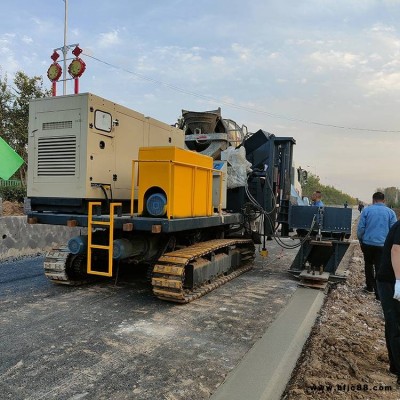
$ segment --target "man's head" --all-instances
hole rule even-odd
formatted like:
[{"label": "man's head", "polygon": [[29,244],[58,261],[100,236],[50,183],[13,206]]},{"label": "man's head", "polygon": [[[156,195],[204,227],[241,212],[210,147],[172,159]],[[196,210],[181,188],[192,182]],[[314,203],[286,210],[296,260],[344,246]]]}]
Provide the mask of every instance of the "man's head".
[{"label": "man's head", "polygon": [[374,204],[379,203],[383,203],[385,199],[385,197],[383,193],[381,192],[375,192],[372,197],[373,203]]},{"label": "man's head", "polygon": [[315,195],[317,200],[321,200],[322,196],[321,192],[319,191],[315,191]]},{"label": "man's head", "polygon": [[312,201],[316,201],[316,193],[314,193],[316,192],[312,193],[311,198]]}]

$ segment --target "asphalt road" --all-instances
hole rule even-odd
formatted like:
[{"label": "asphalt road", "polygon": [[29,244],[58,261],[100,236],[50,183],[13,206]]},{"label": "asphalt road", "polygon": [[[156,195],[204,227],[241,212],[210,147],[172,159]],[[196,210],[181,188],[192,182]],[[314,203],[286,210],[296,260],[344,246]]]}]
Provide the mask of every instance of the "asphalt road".
[{"label": "asphalt road", "polygon": [[253,345],[264,333],[268,326],[287,303],[297,287],[297,282],[286,272],[296,252],[279,249],[275,243],[269,242],[270,256],[265,259],[257,258],[253,269],[204,297],[187,305],[176,305],[160,301],[152,296],[150,289],[141,273],[132,274],[122,271],[119,282],[108,281],[79,287],[67,287],[50,283],[42,272],[43,256],[0,263],[0,399],[58,399],[149,399],[188,400],[207,399],[223,381],[228,372],[234,368]]}]

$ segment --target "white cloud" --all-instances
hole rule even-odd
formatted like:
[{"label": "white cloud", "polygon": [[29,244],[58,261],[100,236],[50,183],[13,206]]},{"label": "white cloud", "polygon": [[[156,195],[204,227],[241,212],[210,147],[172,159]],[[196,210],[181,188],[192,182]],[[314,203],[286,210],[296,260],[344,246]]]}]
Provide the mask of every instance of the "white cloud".
[{"label": "white cloud", "polygon": [[71,29],[70,32],[73,36],[78,37],[79,37],[80,33],[80,30],[76,28],[75,29]]},{"label": "white cloud", "polygon": [[13,40],[15,36],[15,34],[6,33],[1,35],[0,36],[0,52],[1,54],[5,54],[11,51],[10,49],[12,48],[13,44]]},{"label": "white cloud", "polygon": [[20,68],[19,62],[16,60],[15,55],[13,50],[15,46],[13,42],[16,35],[12,33],[7,33],[0,35],[0,51],[1,61],[0,65],[3,67],[5,72],[13,74],[15,72]]},{"label": "white cloud", "polygon": [[383,57],[379,54],[375,52],[375,53],[370,54],[368,57],[371,61],[375,61],[379,62],[383,60]]},{"label": "white cloud", "polygon": [[52,33],[57,30],[58,27],[54,24],[52,19],[40,18],[36,16],[33,16],[29,19],[33,22],[34,26],[31,26],[29,30],[30,32],[34,32],[39,33],[37,32],[44,33]]},{"label": "white cloud", "polygon": [[98,43],[99,47],[105,48],[106,47],[110,47],[119,44],[121,41],[119,37],[119,32],[116,30],[112,30],[114,31],[99,34],[100,37]]},{"label": "white cloud", "polygon": [[399,70],[400,64],[400,60],[396,58],[396,59],[390,61],[383,65],[383,68],[388,71]]},{"label": "white cloud", "polygon": [[155,93],[147,93],[142,96],[147,100],[153,100],[157,97],[153,94]]},{"label": "white cloud", "polygon": [[233,43],[231,47],[233,52],[238,56],[240,60],[245,61],[250,61],[252,57],[252,53],[250,49],[241,45],[237,43]]},{"label": "white cloud", "polygon": [[29,44],[33,42],[33,39],[32,38],[25,35],[21,38],[21,39],[24,43]]},{"label": "white cloud", "polygon": [[382,93],[398,93],[400,89],[400,72],[387,73],[383,72],[379,72],[374,75],[370,80],[366,82],[366,87],[369,91],[368,95],[372,95]]},{"label": "white cloud", "polygon": [[274,52],[270,54],[269,54],[268,58],[272,60],[277,59],[281,56],[279,52]]},{"label": "white cloud", "polygon": [[217,65],[221,65],[225,64],[225,58],[220,56],[212,56],[211,59],[212,63]]},{"label": "white cloud", "polygon": [[10,42],[11,40],[12,39],[16,37],[16,34],[14,33],[5,33],[0,36],[0,40]]},{"label": "white cloud", "polygon": [[319,48],[322,46],[329,46],[340,45],[341,41],[339,40],[331,39],[327,40],[315,39],[296,39],[290,38],[292,39],[287,39],[285,40],[285,44],[292,46],[303,46],[303,47],[307,46]]},{"label": "white cloud", "polygon": [[361,61],[360,55],[348,52],[331,50],[327,52],[318,51],[310,54],[309,58],[315,65],[316,71],[322,71],[325,69],[333,70],[346,68],[347,69],[352,69],[358,65]]},{"label": "white cloud", "polygon": [[365,35],[366,34],[371,45],[372,46],[380,50],[380,53],[386,52],[396,52],[400,51],[400,39],[398,35],[397,31],[394,27],[386,25],[380,23],[378,24],[374,24],[370,29],[365,31]]},{"label": "white cloud", "polygon": [[0,53],[2,60],[1,65],[6,68],[5,72],[12,75],[14,73],[18,70],[21,69],[19,62],[15,59],[14,54],[13,54],[9,51],[8,50],[8,54]]},{"label": "white cloud", "polygon": [[148,55],[143,55],[139,57],[137,61],[137,69],[143,72],[146,72],[153,71],[157,70],[157,66],[151,64],[151,62],[149,59]]},{"label": "white cloud", "polygon": [[165,46],[163,47],[159,47],[154,50],[153,53],[149,53],[148,59],[153,59],[160,60],[158,59],[166,60],[173,63],[173,62],[186,63],[197,63],[202,61],[202,57],[200,53],[201,49],[197,47],[190,48],[186,49],[181,47],[175,46]]},{"label": "white cloud", "polygon": [[397,30],[392,26],[385,25],[381,23],[376,23],[376,25],[375,23],[371,29],[372,32],[394,32]]}]

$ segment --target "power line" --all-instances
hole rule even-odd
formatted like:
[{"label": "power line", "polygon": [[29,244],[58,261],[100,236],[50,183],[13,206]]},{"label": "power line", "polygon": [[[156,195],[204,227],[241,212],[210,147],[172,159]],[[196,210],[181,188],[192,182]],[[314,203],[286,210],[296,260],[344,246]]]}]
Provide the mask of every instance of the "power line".
[{"label": "power line", "polygon": [[230,102],[222,100],[195,92],[186,90],[182,88],[150,77],[115,65],[103,60],[87,54],[83,53],[85,56],[115,69],[120,70],[135,76],[141,79],[158,85],[163,86],[175,91],[195,97],[225,105],[232,108],[257,114],[260,114],[275,118],[282,119],[294,122],[300,122],[305,124],[314,125],[325,127],[329,127],[337,129],[372,132],[389,133],[400,133],[400,130],[373,129],[369,128],[352,127],[341,125],[331,124],[308,120],[274,113],[269,112],[255,108],[243,106]]}]

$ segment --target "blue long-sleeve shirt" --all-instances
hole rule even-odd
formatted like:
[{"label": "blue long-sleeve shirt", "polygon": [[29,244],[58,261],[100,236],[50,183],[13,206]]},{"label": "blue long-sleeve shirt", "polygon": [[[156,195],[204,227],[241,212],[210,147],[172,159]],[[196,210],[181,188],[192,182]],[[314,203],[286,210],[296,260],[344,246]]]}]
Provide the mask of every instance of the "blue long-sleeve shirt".
[{"label": "blue long-sleeve shirt", "polygon": [[374,246],[383,247],[387,235],[389,230],[397,220],[396,215],[393,210],[388,207],[383,203],[376,203],[367,207],[362,211],[358,225],[357,232],[357,237],[361,243]]}]

